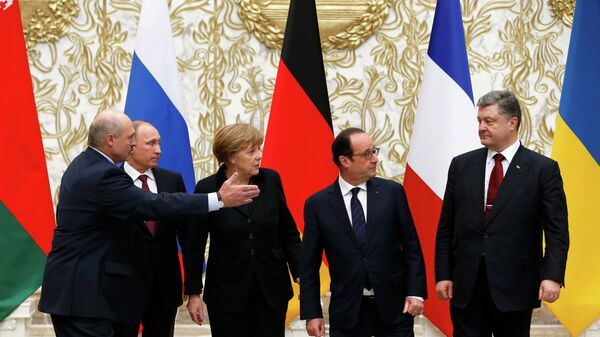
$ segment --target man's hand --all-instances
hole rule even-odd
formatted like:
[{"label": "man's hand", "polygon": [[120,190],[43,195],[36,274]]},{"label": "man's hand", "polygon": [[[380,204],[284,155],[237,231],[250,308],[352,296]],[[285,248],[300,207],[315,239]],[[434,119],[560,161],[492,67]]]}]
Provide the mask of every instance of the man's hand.
[{"label": "man's hand", "polygon": [[436,293],[439,299],[443,300],[447,300],[452,298],[453,296],[453,282],[449,280],[443,280],[436,283]]},{"label": "man's hand", "polygon": [[187,308],[189,313],[192,320],[199,325],[203,324],[204,318],[203,304],[201,296],[199,294],[195,295],[190,295],[189,300],[187,304]]},{"label": "man's hand", "polygon": [[403,313],[407,313],[413,316],[421,315],[424,309],[424,302],[416,298],[410,297],[405,298],[405,303]]},{"label": "man's hand", "polygon": [[539,292],[539,299],[549,303],[553,303],[559,298],[560,294],[560,285],[557,281],[547,279],[542,281],[540,285]]},{"label": "man's hand", "polygon": [[322,318],[313,318],[315,319],[310,319],[306,321],[306,329],[309,336],[311,336],[320,337],[325,336],[325,328],[324,319]]},{"label": "man's hand", "polygon": [[260,191],[256,185],[240,185],[237,179],[238,177],[238,173],[234,172],[231,177],[224,182],[219,191],[222,200],[225,207],[235,207],[246,204],[252,202],[252,198],[258,197]]}]

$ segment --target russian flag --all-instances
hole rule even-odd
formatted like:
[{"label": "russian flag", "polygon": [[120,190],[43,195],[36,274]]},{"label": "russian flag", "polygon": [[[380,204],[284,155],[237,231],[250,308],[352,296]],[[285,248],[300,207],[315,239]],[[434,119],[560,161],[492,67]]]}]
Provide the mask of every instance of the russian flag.
[{"label": "russian flag", "polygon": [[144,0],[140,16],[125,107],[125,113],[133,120],[141,119],[153,124],[161,134],[161,148],[162,152],[159,164],[160,167],[176,171],[182,175],[187,190],[190,194],[194,190],[195,180],[188,129],[184,107],[184,101],[180,84],[180,77],[178,71],[168,8],[166,0]]},{"label": "russian flag", "polygon": [[552,157],[558,161],[562,172],[569,214],[569,228],[571,243],[566,269],[565,284],[558,301],[548,305],[572,336],[578,336],[600,316],[600,276],[598,240],[600,233],[598,222],[600,218],[600,132],[600,114],[597,96],[600,92],[600,47],[598,43],[600,36],[600,2],[596,0],[577,0],[569,50],[553,145]]},{"label": "russian flag", "polygon": [[427,270],[428,293],[432,296],[425,302],[425,316],[447,336],[452,336],[452,326],[449,313],[449,303],[437,299],[435,289],[434,257],[435,253],[435,239],[447,177],[447,171],[453,157],[481,146],[477,134],[477,124],[468,64],[462,17],[459,0],[438,0],[435,13],[427,56],[425,60],[423,80],[417,107],[407,160],[404,183],[410,208],[420,237]]}]

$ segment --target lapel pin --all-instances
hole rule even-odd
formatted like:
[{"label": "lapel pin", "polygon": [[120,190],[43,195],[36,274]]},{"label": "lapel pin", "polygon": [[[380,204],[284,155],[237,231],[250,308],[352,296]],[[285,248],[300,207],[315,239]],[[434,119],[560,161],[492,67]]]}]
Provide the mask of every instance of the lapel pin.
[{"label": "lapel pin", "polygon": [[518,165],[515,166],[517,167],[515,168],[520,169],[520,166]]}]

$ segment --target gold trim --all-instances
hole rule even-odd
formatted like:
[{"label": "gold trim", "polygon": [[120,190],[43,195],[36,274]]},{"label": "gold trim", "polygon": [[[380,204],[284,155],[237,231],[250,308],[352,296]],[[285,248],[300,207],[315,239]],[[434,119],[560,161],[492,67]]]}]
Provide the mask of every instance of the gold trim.
[{"label": "gold trim", "polygon": [[[389,2],[385,0],[373,0],[369,1],[359,0],[322,0],[317,2],[317,10],[319,18],[321,40],[323,49],[354,49],[379,30],[388,15],[389,9]],[[285,26],[289,4],[289,0],[235,0],[239,6],[238,13],[248,31],[252,33],[269,48],[281,48],[283,41]]]},{"label": "gold trim", "polygon": [[28,49],[32,48],[38,43],[43,43],[54,42],[66,34],[69,25],[74,17],[78,15],[79,11],[77,0],[21,0],[20,7],[23,24],[23,28],[26,44]]},{"label": "gold trim", "polygon": [[561,19],[563,23],[567,26],[572,27],[573,21],[575,4],[575,0],[548,0],[548,4],[552,13],[554,17]]}]

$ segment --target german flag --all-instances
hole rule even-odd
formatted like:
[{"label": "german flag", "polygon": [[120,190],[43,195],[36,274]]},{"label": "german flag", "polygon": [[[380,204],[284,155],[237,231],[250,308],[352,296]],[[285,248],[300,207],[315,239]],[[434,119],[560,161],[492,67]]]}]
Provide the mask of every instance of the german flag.
[{"label": "german flag", "polygon": [[[338,172],[333,162],[330,148],[333,140],[332,123],[321,48],[315,0],[291,0],[289,9],[282,51],[276,81],[266,135],[262,165],[274,169],[280,173],[289,208],[301,233],[304,227],[303,216],[304,201],[311,195],[333,182]],[[299,314],[298,289],[296,284],[294,288],[296,295],[290,302],[286,321],[289,322]],[[323,293],[329,286],[329,274],[325,267],[321,269],[321,289]]]},{"label": "german flag", "polygon": [[51,247],[52,233],[55,223],[45,158],[37,112],[33,92],[19,8],[19,1],[0,3],[0,45],[2,49],[0,60],[2,71],[0,78],[0,152],[4,161],[0,168],[0,250],[3,255],[0,261],[0,322],[6,317],[40,286],[46,257]]}]

